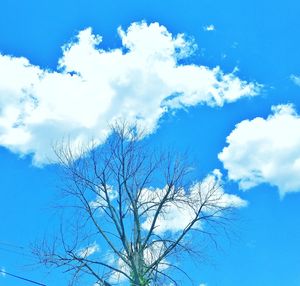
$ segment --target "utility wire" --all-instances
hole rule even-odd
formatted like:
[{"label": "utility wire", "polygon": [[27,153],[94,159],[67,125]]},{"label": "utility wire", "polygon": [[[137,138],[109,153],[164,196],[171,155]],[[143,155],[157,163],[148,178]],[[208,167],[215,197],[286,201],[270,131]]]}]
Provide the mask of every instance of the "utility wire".
[{"label": "utility wire", "polygon": [[18,279],[29,282],[30,283],[42,286],[46,286],[48,285],[44,284],[34,281],[30,279],[25,278],[20,276],[9,273],[2,269],[2,271],[0,268],[0,273],[4,274],[5,275],[11,276]]},{"label": "utility wire", "polygon": [[25,249],[25,247],[23,246],[18,245],[9,243],[8,242],[0,241],[0,245],[1,245],[12,248]]},{"label": "utility wire", "polygon": [[26,253],[24,253],[10,249],[2,248],[0,245],[0,251],[4,251],[10,253],[16,254],[22,256],[32,258],[34,258],[34,256]]},{"label": "utility wire", "polygon": [[[30,257],[33,258],[33,256],[29,254],[20,252],[21,251],[27,251],[24,249],[26,249],[25,247],[9,243],[1,241],[0,242],[0,251],[6,251],[12,253],[18,254],[24,256]],[[46,285],[35,281],[27,278],[10,273],[9,273],[2,269],[0,269],[0,273],[4,274],[5,275],[11,276],[18,279],[29,282],[30,283],[42,286],[46,286]],[[13,249],[17,249],[18,250],[13,250]],[[2,244],[2,248],[1,246]]]},{"label": "utility wire", "polygon": [[7,252],[16,254],[32,258],[34,258],[34,256],[28,252],[24,246],[21,246],[5,242],[1,241],[0,242],[0,251],[5,251]]}]

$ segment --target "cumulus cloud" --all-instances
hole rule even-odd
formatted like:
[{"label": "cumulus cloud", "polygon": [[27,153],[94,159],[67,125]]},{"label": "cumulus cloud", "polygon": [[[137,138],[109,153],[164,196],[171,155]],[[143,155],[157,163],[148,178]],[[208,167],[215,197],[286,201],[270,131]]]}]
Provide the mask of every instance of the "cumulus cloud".
[{"label": "cumulus cloud", "polygon": [[228,177],[232,180],[237,181],[241,189],[246,190],[263,183],[268,183],[273,186],[276,186],[282,196],[288,192],[300,192],[300,181],[299,177],[300,171],[300,118],[292,104],[272,106],[273,113],[265,119],[260,117],[250,120],[245,120],[239,123],[227,138],[228,147],[227,145],[219,155],[219,159],[224,163],[224,168],[228,170]]},{"label": "cumulus cloud", "polygon": [[[189,190],[182,189],[176,192],[176,197],[166,204],[165,205],[157,219],[154,232],[161,235],[167,232],[175,233],[183,230],[195,217],[195,208],[198,209],[205,202],[205,206],[201,209],[206,213],[212,213],[229,208],[239,208],[247,206],[247,202],[236,195],[225,193],[222,184],[223,184],[221,170],[215,169],[202,180],[193,184]],[[139,199],[141,210],[144,214],[144,220],[142,224],[142,228],[149,231],[159,202],[161,202],[167,191],[167,187],[164,188],[144,188],[141,192]],[[97,195],[96,199],[90,202],[91,208],[99,210],[99,214],[103,215],[103,208],[107,208],[107,204],[103,197]],[[115,200],[118,196],[117,191],[110,186],[108,186],[108,193],[111,200]]]},{"label": "cumulus cloud", "polygon": [[[162,253],[166,250],[166,247],[163,242],[159,241],[155,241],[157,242],[154,242],[145,249],[143,254],[146,265],[150,265],[157,260]],[[110,265],[111,264],[115,264],[116,267],[120,270],[130,276],[131,268],[120,258],[116,260],[115,257],[111,257]],[[113,284],[121,283],[127,280],[126,276],[125,276],[119,272],[115,271],[113,271],[110,276],[109,281]],[[158,270],[161,271],[165,270],[169,268],[169,264],[166,259],[162,259],[158,266]]]},{"label": "cumulus cloud", "polygon": [[94,254],[95,253],[100,251],[100,249],[99,245],[95,242],[94,243],[88,246],[83,248],[78,251],[77,255],[82,258],[86,258]]},{"label": "cumulus cloud", "polygon": [[300,85],[300,76],[297,76],[293,74],[290,76],[290,78],[294,84],[298,85],[299,87]]},{"label": "cumulus cloud", "polygon": [[0,144],[14,152],[22,155],[33,154],[34,164],[43,164],[54,158],[51,145],[65,137],[69,138],[71,146],[86,143],[92,138],[99,144],[108,136],[107,124],[121,117],[147,128],[148,134],[155,131],[163,114],[171,110],[202,104],[213,106],[221,106],[227,102],[232,102],[246,96],[255,96],[258,92],[259,86],[254,83],[249,83],[238,78],[235,73],[224,74],[219,67],[211,69],[202,65],[184,64],[178,61],[188,57],[195,50],[195,45],[182,34],[173,35],[163,26],[157,23],[147,24],[143,22],[131,24],[127,30],[119,28],[118,33],[122,41],[121,48],[104,50],[99,47],[103,38],[92,33],[92,29],[88,28],[79,32],[75,41],[63,46],[63,55],[58,61],[58,67],[55,72],[30,64],[29,60],[0,54]]},{"label": "cumulus cloud", "polygon": [[[207,175],[201,182],[197,182],[188,190],[183,189],[173,193],[172,199],[161,209],[153,231],[161,239],[151,241],[144,250],[143,254],[145,265],[150,265],[158,259],[167,249],[169,243],[164,243],[160,240],[165,238],[167,242],[171,237],[175,237],[178,232],[183,231],[195,217],[195,210],[202,206],[203,214],[215,216],[216,220],[220,218],[220,214],[228,208],[239,208],[247,206],[247,202],[236,195],[225,193],[222,184],[222,175],[220,171],[216,169]],[[153,189],[146,188],[141,191],[139,198],[139,204],[140,212],[144,214],[141,226],[143,231],[147,232],[151,227],[158,204],[165,195],[167,188],[159,188]],[[130,269],[126,263],[120,258],[116,258],[111,252],[106,255],[107,263],[118,269],[124,273],[130,276]],[[116,271],[111,271],[108,281],[114,284],[122,283],[127,280],[126,275]],[[166,270],[171,265],[165,257],[159,262],[158,269],[160,271]],[[102,200],[96,200],[92,203],[97,207],[103,206]],[[205,224],[195,224],[195,228],[205,228]],[[80,251],[86,256],[86,249],[95,248],[90,246]],[[118,196],[113,195],[112,200]]]},{"label": "cumulus cloud", "polygon": [[[126,281],[127,280],[126,276],[125,276],[119,272],[115,271],[113,271],[110,276],[109,278],[109,282],[113,284],[122,283]],[[129,275],[130,275],[130,269],[121,258],[117,259],[116,263],[115,263],[118,269],[123,272]]]},{"label": "cumulus cloud", "polygon": [[[95,200],[91,201],[89,204],[92,209],[98,209],[98,211],[102,213],[103,212],[103,208],[106,208],[107,206],[107,200],[102,196],[98,195]],[[118,197],[118,193],[112,186],[108,185],[107,184],[106,189],[107,193],[110,200],[113,200],[117,198]],[[103,193],[104,191],[100,186],[98,190],[98,191]]]},{"label": "cumulus cloud", "polygon": [[[195,206],[198,210],[205,200],[205,207],[203,208],[203,212],[208,213],[219,213],[219,210],[230,208],[238,208],[246,206],[247,202],[240,198],[239,196],[225,193],[222,187],[222,175],[220,171],[216,169],[212,173],[208,174],[202,182],[195,183],[187,193],[185,190],[181,190],[180,199],[174,203],[168,203],[158,217],[154,232],[160,235],[166,232],[176,233],[176,232],[181,231],[195,218]],[[141,196],[141,201],[144,198],[152,204],[159,202],[166,192],[166,189],[157,189],[153,190],[145,189]],[[144,229],[149,230],[153,221],[155,210],[150,210],[152,211],[147,213],[147,217],[142,226]],[[199,223],[196,227],[202,227]]]},{"label": "cumulus cloud", "polygon": [[210,31],[214,31],[215,30],[215,26],[211,24],[203,27],[204,31],[208,31],[209,32]]}]

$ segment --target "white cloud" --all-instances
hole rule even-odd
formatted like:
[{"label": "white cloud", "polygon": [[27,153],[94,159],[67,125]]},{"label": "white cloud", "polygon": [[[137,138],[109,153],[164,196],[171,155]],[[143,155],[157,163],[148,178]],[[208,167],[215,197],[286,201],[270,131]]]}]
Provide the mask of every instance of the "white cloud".
[{"label": "white cloud", "polygon": [[209,212],[213,211],[217,208],[224,209],[228,207],[235,208],[239,208],[247,206],[247,202],[236,195],[225,193],[225,192],[222,186],[223,184],[222,178],[222,174],[219,169],[215,169],[212,173],[208,174],[203,181],[198,183],[193,186],[191,193],[193,200],[196,200],[200,193],[202,199],[208,196],[208,202],[210,202],[211,206],[204,209],[205,212]]},{"label": "white cloud", "polygon": [[[167,232],[173,234],[184,229],[195,216],[195,213],[188,203],[192,200],[194,204],[200,204],[199,192],[201,192],[201,196],[202,200],[207,199],[207,207],[202,211],[206,213],[212,212],[217,208],[223,209],[227,207],[238,208],[246,206],[247,202],[235,195],[225,193],[221,185],[222,183],[222,177],[219,170],[214,170],[200,183],[195,183],[187,195],[183,189],[180,195],[181,197],[181,202],[177,201],[176,205],[171,203],[160,212],[164,214],[159,216],[154,231],[157,234],[163,239],[163,235]],[[161,254],[166,250],[166,245],[160,241],[152,242],[143,252],[145,264],[149,265],[158,259]],[[146,209],[152,204],[156,204],[165,193],[167,189],[144,189],[141,194],[140,199],[141,205]],[[122,259],[111,256],[108,263],[113,265],[122,271],[129,275],[131,270],[129,268]],[[112,283],[121,283],[126,281],[126,277],[118,272],[113,272],[110,277],[109,281]],[[153,219],[154,211],[146,213],[145,221],[142,225],[143,230],[149,230]],[[168,268],[170,263],[164,258],[160,263],[158,269],[162,271]]]},{"label": "white cloud", "polygon": [[300,85],[300,76],[297,76],[293,74],[290,76],[290,78],[294,84],[298,85],[299,87]]},{"label": "white cloud", "polygon": [[[113,271],[109,278],[109,282],[113,284],[121,283],[126,281],[127,279],[128,278],[119,272],[115,271]],[[116,264],[117,269],[118,269],[123,272],[129,275],[130,275],[130,270],[129,268],[122,259],[118,258],[116,263],[117,265]]]},{"label": "white cloud", "polygon": [[182,33],[174,36],[164,27],[155,22],[149,25],[143,23],[134,23],[125,31],[119,28],[118,32],[122,42],[122,48],[104,50],[98,47],[101,43],[102,37],[93,34],[90,27],[78,33],[76,41],[63,46],[63,55],[58,62],[58,71],[50,71],[30,64],[28,60],[0,54],[0,144],[14,152],[22,155],[33,154],[34,164],[43,164],[54,158],[51,146],[65,137],[70,138],[71,146],[86,143],[93,137],[99,145],[108,135],[107,124],[121,117],[148,128],[148,134],[154,132],[162,115],[169,110],[204,104],[221,106],[225,103],[234,101],[246,96],[255,96],[259,88],[258,84],[241,81],[234,73],[224,74],[219,67],[213,69],[203,66],[188,64],[179,64],[178,60],[188,57],[195,49],[195,45],[186,39]]},{"label": "white cloud", "polygon": [[[99,195],[96,196],[95,200],[91,201],[89,204],[92,209],[98,209],[101,213],[103,212],[103,208],[107,207],[107,201],[105,198],[105,192],[103,188],[104,187],[99,187],[98,190]],[[118,193],[112,186],[108,185],[107,184],[106,189],[107,193],[110,200],[113,200],[117,198],[118,197]]]},{"label": "white cloud", "polygon": [[[184,229],[193,218],[194,217],[194,213],[192,209],[188,207],[185,208],[185,203],[180,204],[176,204],[168,203],[165,207],[162,213],[158,218],[156,224],[155,233],[160,234],[165,233],[163,232],[169,231],[174,233]],[[153,189],[155,190],[145,189],[143,190],[142,199],[143,203],[148,201],[149,205],[158,203],[165,194],[166,192],[166,188],[164,189]],[[153,208],[152,211],[147,213],[147,219],[143,222],[142,227],[147,230],[149,230],[151,226],[154,216],[156,208]],[[186,196],[184,190],[182,190],[182,196]],[[148,207],[148,204],[144,204],[145,208]],[[145,198],[145,202],[143,202],[144,197]]]},{"label": "white cloud", "polygon": [[86,258],[94,254],[95,253],[100,251],[100,249],[99,245],[95,242],[94,243],[88,246],[83,248],[78,251],[77,255],[82,258]]},{"label": "white cloud", "polygon": [[[153,243],[147,248],[145,249],[143,254],[144,260],[144,262],[148,265],[150,265],[158,259],[161,254],[166,250],[165,246],[162,242],[158,241],[154,243]],[[130,276],[130,269],[128,265],[126,265],[124,261],[120,258],[116,260],[113,256],[111,260],[110,259],[110,264],[115,264],[116,267],[123,272]],[[121,283],[127,280],[126,276],[116,271],[113,271],[108,281],[114,284]],[[166,269],[170,267],[169,266],[166,259],[162,259],[158,266],[158,271],[162,271]]]},{"label": "white cloud", "polygon": [[203,283],[202,283],[198,286],[207,286],[207,284]]},{"label": "white cloud", "polygon": [[4,277],[6,276],[6,272],[4,267],[3,267],[1,268],[0,269],[0,278],[1,276]]},{"label": "white cloud", "polygon": [[272,107],[273,114],[269,115],[266,119],[259,117],[252,120],[245,120],[239,123],[227,138],[228,146],[219,154],[219,158],[223,163],[228,172],[228,178],[238,182],[241,189],[246,190],[263,183],[267,183],[278,188],[281,196],[287,193],[300,191],[300,181],[299,177],[300,171],[300,118],[292,105],[278,105]]},{"label": "white cloud", "polygon": [[[148,265],[150,265],[155,262],[166,249],[166,248],[163,242],[159,241],[155,241],[157,242],[154,242],[145,249],[144,253],[145,263]],[[162,271],[168,268],[169,266],[166,260],[167,259],[163,259],[158,266],[158,270],[161,271]]]},{"label": "white cloud", "polygon": [[[154,232],[160,235],[168,231],[174,233],[181,231],[192,221],[195,216],[195,210],[191,205],[195,206],[197,210],[203,203],[205,199],[206,205],[202,212],[210,213],[214,212],[218,209],[224,209],[229,207],[234,208],[238,208],[246,206],[248,203],[236,195],[225,193],[222,187],[222,176],[219,170],[214,170],[211,174],[207,175],[202,182],[195,183],[189,192],[181,191],[180,200],[175,203],[168,203],[158,217]],[[145,189],[141,197],[141,200],[149,201],[153,204],[161,200],[167,189],[157,189],[153,190]],[[151,212],[147,213],[147,217],[142,226],[144,229],[149,230],[153,220],[155,209]],[[197,227],[202,227],[198,223]]]},{"label": "white cloud", "polygon": [[212,24],[205,26],[202,28],[206,31],[215,31],[215,26]]}]

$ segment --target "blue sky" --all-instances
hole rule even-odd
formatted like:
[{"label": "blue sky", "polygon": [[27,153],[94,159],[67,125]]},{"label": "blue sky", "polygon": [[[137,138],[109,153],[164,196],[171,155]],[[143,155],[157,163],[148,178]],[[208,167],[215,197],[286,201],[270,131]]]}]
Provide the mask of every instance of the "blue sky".
[{"label": "blue sky", "polygon": [[[50,2],[2,0],[0,12],[0,177],[0,266],[10,272],[52,285],[67,285],[64,277],[58,272],[32,266],[32,259],[28,255],[28,245],[57,225],[58,219],[52,207],[59,195],[56,168],[48,164],[47,158],[51,158],[51,144],[65,136],[84,142],[95,136],[100,141],[105,139],[106,124],[116,116],[127,116],[129,120],[138,119],[141,125],[149,128],[149,142],[154,145],[160,142],[179,151],[189,150],[197,165],[200,179],[218,168],[222,174],[226,190],[248,202],[248,207],[239,208],[230,239],[219,236],[219,249],[208,248],[206,261],[196,266],[187,260],[185,268],[190,269],[196,286],[202,283],[208,286],[257,285],[300,285],[300,227],[299,205],[300,201],[300,118],[300,65],[298,28],[300,24],[299,11],[300,5],[295,0],[279,1],[199,1],[55,1]],[[0,277],[0,285],[30,285],[7,277]]]}]

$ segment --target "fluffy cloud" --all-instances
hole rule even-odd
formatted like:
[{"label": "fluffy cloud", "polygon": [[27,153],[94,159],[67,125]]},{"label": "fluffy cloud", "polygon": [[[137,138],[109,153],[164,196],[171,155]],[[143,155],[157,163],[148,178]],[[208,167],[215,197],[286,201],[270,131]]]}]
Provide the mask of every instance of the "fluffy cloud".
[{"label": "fluffy cloud", "polygon": [[238,182],[241,189],[246,190],[263,183],[268,183],[278,188],[281,196],[287,193],[300,191],[300,181],[299,177],[300,171],[300,118],[292,105],[280,105],[272,107],[273,114],[269,115],[266,119],[258,117],[252,120],[245,120],[238,124],[227,138],[228,146],[219,154],[219,158],[223,163],[228,172],[228,178]]},{"label": "fluffy cloud", "polygon": [[86,258],[90,256],[99,251],[100,251],[100,249],[99,245],[95,242],[94,243],[88,246],[83,248],[78,251],[77,255],[82,258]]},{"label": "fluffy cloud", "polygon": [[211,24],[212,25],[208,25],[203,27],[204,31],[209,31],[207,32],[211,31],[215,31],[215,26]]},{"label": "fluffy cloud", "polygon": [[[147,248],[145,250],[143,254],[145,263],[148,265],[150,265],[158,259],[161,254],[166,249],[164,244],[162,242],[156,241],[158,242],[153,243]],[[110,262],[112,266],[114,263],[117,268],[125,273],[130,276],[130,268],[126,265],[124,261],[120,258],[116,260],[113,256]],[[113,271],[109,279],[109,283],[110,282],[113,284],[119,284],[126,281],[127,280],[126,276],[125,276],[119,272]],[[162,259],[158,266],[158,270],[161,271],[165,270],[169,268],[169,264],[166,259]]]},{"label": "fluffy cloud", "polygon": [[292,74],[290,77],[290,78],[294,84],[295,84],[299,86],[300,86],[300,76],[297,76]]},{"label": "fluffy cloud", "polygon": [[88,142],[92,137],[99,145],[108,135],[107,124],[121,117],[129,121],[134,121],[142,127],[147,127],[148,133],[154,132],[162,115],[170,110],[202,104],[222,106],[225,102],[232,102],[242,97],[257,95],[258,85],[240,80],[234,73],[225,74],[217,67],[212,69],[199,65],[178,63],[188,57],[195,50],[195,45],[186,39],[183,34],[174,36],[164,27],[155,22],[149,25],[143,23],[134,23],[125,31],[119,28],[118,32],[122,42],[122,47],[111,50],[104,50],[99,47],[103,38],[93,34],[90,27],[78,33],[75,41],[63,46],[63,56],[59,59],[57,71],[49,71],[33,65],[27,59],[0,55],[0,145],[22,155],[33,154],[34,163],[43,164],[54,158],[51,145],[68,137],[72,146]]},{"label": "fluffy cloud", "polygon": [[[222,187],[222,176],[219,170],[215,170],[204,179],[204,180],[193,185],[187,194],[183,189],[180,199],[174,203],[169,203],[158,217],[154,232],[160,235],[166,232],[170,232],[175,233],[184,229],[195,217],[195,211],[193,205],[197,209],[206,201],[203,212],[208,213],[214,213],[227,208],[238,208],[246,206],[248,203],[236,195],[225,193]],[[164,189],[157,189],[153,190],[145,190],[141,197],[152,203],[159,202],[164,195],[166,190]],[[142,225],[144,229],[149,230],[153,220],[155,209],[153,212],[147,213],[147,218]],[[202,226],[198,224],[198,228]]]},{"label": "fluffy cloud", "polygon": [[[210,213],[217,213],[227,208],[239,208],[247,206],[247,202],[236,195],[225,193],[222,184],[223,184],[221,172],[216,168],[214,171],[210,173],[200,182],[193,184],[189,190],[181,189],[168,196],[175,195],[169,202],[165,204],[157,219],[154,232],[161,235],[166,232],[170,232],[174,234],[179,231],[181,231],[195,218],[195,209],[199,209],[203,204],[202,211],[207,214]],[[140,208],[141,212],[144,212],[144,220],[142,224],[142,228],[149,231],[158,205],[162,200],[166,193],[167,187],[165,188],[143,188],[139,197]],[[105,200],[98,195],[95,200],[90,202],[90,206],[94,209],[99,209],[99,215],[103,214],[102,208],[107,207]],[[111,201],[115,200],[118,196],[116,191],[111,186],[108,188]]]},{"label": "fluffy cloud", "polygon": [[[103,212],[103,208],[105,208],[107,207],[107,203],[106,198],[105,200],[103,196],[98,195],[95,200],[91,201],[89,204],[92,209],[99,209],[97,210],[101,213]],[[118,197],[118,193],[112,186],[108,185],[107,184],[106,188],[108,195],[109,199],[112,200],[116,199]],[[103,192],[104,192],[102,188],[99,188],[98,191],[103,194]]]},{"label": "fluffy cloud", "polygon": [[[195,217],[195,209],[199,209],[200,205],[204,205],[202,212],[206,215],[211,214],[216,220],[220,218],[220,214],[228,208],[239,208],[247,206],[247,202],[236,195],[225,193],[222,187],[222,175],[220,171],[216,169],[205,177],[203,181],[195,183],[188,191],[182,190],[173,193],[174,197],[161,209],[155,225],[154,232],[161,239],[166,239],[167,242],[171,237],[175,238],[179,231],[183,231]],[[144,212],[143,221],[140,227],[145,231],[145,235],[150,228],[157,208],[157,205],[166,194],[166,188],[148,189],[144,188],[139,196],[140,212]],[[167,245],[159,240],[153,240],[145,249],[143,253],[145,264],[150,265],[158,259],[161,254],[165,252]],[[106,253],[107,263],[127,274],[130,275],[130,269],[121,258],[117,258],[111,253]],[[114,284],[120,284],[127,280],[126,276],[117,271],[113,271],[110,276],[109,281]],[[158,266],[158,270],[163,271],[170,267],[167,259],[162,259]],[[90,255],[90,249],[92,249],[91,253],[94,253],[94,244],[81,250],[82,256],[86,256]],[[98,199],[90,203],[95,207],[100,207],[104,204],[102,199]],[[205,228],[204,224],[199,224],[194,226],[200,228]],[[112,200],[118,197],[114,194]],[[111,193],[114,193],[111,187]]]},{"label": "fluffy cloud", "polygon": [[[126,276],[125,276],[119,272],[115,271],[113,271],[110,276],[109,278],[109,282],[113,284],[119,284],[124,282],[127,280]],[[120,259],[120,258],[115,261],[117,262],[114,261],[116,265],[115,265],[118,269],[127,274],[130,275],[130,270],[129,268],[122,259]],[[100,284],[95,284],[98,286],[98,285],[100,286]],[[114,258],[113,258],[114,260],[116,259]],[[112,262],[111,264],[113,264]]]}]

